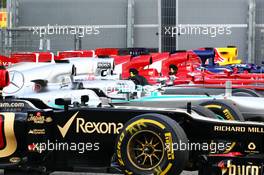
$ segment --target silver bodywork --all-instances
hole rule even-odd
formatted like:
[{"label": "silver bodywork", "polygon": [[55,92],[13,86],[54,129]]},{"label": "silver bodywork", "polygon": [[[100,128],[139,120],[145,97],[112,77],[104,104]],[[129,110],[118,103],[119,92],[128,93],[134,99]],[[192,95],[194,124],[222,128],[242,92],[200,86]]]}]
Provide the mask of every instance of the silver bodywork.
[{"label": "silver bodywork", "polygon": [[72,77],[76,75],[81,76],[81,75],[94,76],[110,76],[111,72],[114,68],[114,60],[111,58],[104,59],[96,58],[67,58],[68,63],[53,63],[55,62],[47,63],[19,63],[8,69],[10,76],[11,83],[8,87],[4,88],[3,93],[4,96],[16,96],[20,94],[25,94],[25,92],[33,90],[27,90],[32,87],[32,80],[45,80],[50,84],[54,83],[67,84],[72,81]]},{"label": "silver bodywork", "polygon": [[243,97],[233,96],[219,95],[215,96],[197,95],[163,95],[159,92],[152,92],[151,95],[140,98],[132,99],[126,101],[120,100],[114,100],[115,105],[122,106],[134,106],[157,107],[164,107],[169,108],[184,107],[190,102],[194,105],[198,105],[202,103],[203,102],[215,100],[222,100],[228,103],[235,105],[247,120],[249,120],[252,118],[263,118],[263,122],[264,120],[264,98],[258,97]]},{"label": "silver bodywork", "polygon": [[[92,58],[70,58],[68,63],[26,63],[15,65],[9,69],[11,84],[3,89],[3,97],[11,96],[19,98],[35,98],[40,99],[49,106],[53,107],[56,98],[71,98],[72,103],[76,102],[80,103],[81,96],[88,95],[90,99],[88,105],[92,106],[96,106],[100,104],[102,100],[90,89],[101,89],[105,93],[111,97],[120,98],[125,98],[126,94],[118,92],[123,91],[130,92],[130,89],[135,89],[135,85],[132,81],[124,80],[120,80],[118,75],[115,76],[110,73],[114,67],[113,59],[107,58],[108,59]],[[46,81],[45,85],[38,88],[39,84],[31,81],[37,80]]]}]

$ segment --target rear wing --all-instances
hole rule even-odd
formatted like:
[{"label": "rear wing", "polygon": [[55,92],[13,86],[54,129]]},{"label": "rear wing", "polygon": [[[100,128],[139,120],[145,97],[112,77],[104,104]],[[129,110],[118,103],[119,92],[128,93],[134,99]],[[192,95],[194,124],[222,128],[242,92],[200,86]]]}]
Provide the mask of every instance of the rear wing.
[{"label": "rear wing", "polygon": [[142,55],[148,55],[152,53],[156,53],[158,52],[158,48],[99,48],[97,49],[96,49],[95,53],[98,57],[101,56],[119,55],[121,56],[128,55],[132,55],[130,56],[134,57]]}]

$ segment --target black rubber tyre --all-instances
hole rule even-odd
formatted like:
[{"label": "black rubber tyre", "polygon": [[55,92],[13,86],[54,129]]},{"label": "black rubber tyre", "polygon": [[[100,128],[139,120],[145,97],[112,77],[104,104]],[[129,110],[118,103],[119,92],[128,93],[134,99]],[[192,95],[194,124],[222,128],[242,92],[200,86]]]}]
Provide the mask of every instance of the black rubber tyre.
[{"label": "black rubber tyre", "polygon": [[198,114],[208,118],[217,119],[217,118],[216,114],[209,109],[208,109],[203,106],[199,106],[200,105],[196,106],[192,106],[192,110],[193,110],[198,113]]},{"label": "black rubber tyre", "polygon": [[244,121],[244,118],[241,113],[237,108],[237,107],[230,103],[224,102],[225,101],[221,101],[211,100],[213,101],[209,101],[201,103],[200,105],[205,107],[213,112],[219,116],[221,116],[223,120],[231,120]]},{"label": "black rubber tyre", "polygon": [[138,175],[156,174],[157,175],[162,173],[168,175],[179,175],[187,164],[189,158],[189,154],[188,150],[182,150],[175,148],[175,144],[180,145],[180,143],[187,144],[188,142],[187,136],[182,128],[178,123],[166,116],[158,114],[144,114],[139,116],[138,116],[127,122],[117,140],[116,147],[116,151],[117,161],[122,170],[124,174],[128,174],[132,173]]},{"label": "black rubber tyre", "polygon": [[253,97],[263,97],[262,95],[253,90],[249,89],[233,89],[232,91],[232,95],[234,96],[238,96]]},{"label": "black rubber tyre", "polygon": [[[218,119],[223,120],[230,120],[245,121],[242,115],[239,110],[235,106],[230,103],[229,103],[222,101],[218,101],[214,100],[212,101],[208,101],[200,104],[200,105],[205,107],[209,109],[217,115],[215,116],[219,116],[219,118],[217,117]],[[232,145],[228,148],[218,153],[228,153],[236,149],[237,143],[235,142],[230,142],[231,144]],[[219,142],[218,140],[217,142]]]}]

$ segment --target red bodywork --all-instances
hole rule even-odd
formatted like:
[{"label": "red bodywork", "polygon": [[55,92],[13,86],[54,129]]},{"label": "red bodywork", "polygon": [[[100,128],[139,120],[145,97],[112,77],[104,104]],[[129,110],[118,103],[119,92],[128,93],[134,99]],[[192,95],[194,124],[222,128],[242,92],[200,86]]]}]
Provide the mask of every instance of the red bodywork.
[{"label": "red bodywork", "polygon": [[94,51],[92,50],[82,50],[78,51],[62,51],[57,53],[57,56],[59,60],[67,58],[80,57],[94,57]]},{"label": "red bodywork", "polygon": [[[14,60],[14,63],[23,62],[48,62],[52,61],[53,54],[50,52],[17,52],[19,53],[15,53],[11,54],[11,60]],[[54,57],[55,61],[57,58],[55,55]]]},{"label": "red bodywork", "polygon": [[[235,85],[250,85],[254,87],[255,85],[264,84],[264,75],[245,72],[243,73],[238,73],[235,71],[232,72],[214,73],[204,70],[198,70],[197,68],[201,66],[201,61],[199,57],[195,53],[191,51],[181,51],[173,54],[163,53],[161,54],[157,53],[148,55],[144,55],[133,58],[130,62],[125,63],[123,67],[122,76],[123,78],[127,78],[129,76],[128,72],[130,68],[135,68],[139,70],[139,74],[143,76],[148,80],[150,84],[156,84],[158,78],[164,77],[168,77],[169,67],[172,63],[178,67],[178,72],[175,79],[174,83],[175,85],[186,84],[199,84],[224,85],[227,81],[231,81]],[[161,62],[161,64],[156,64],[157,62]]]},{"label": "red bodywork", "polygon": [[115,55],[119,55],[119,49],[115,48],[97,48],[95,51],[95,55],[100,56],[106,56]]},{"label": "red bodywork", "polygon": [[54,59],[55,60],[59,60],[67,58],[78,57],[94,57],[94,51],[92,50],[84,50],[82,51],[64,51],[58,52],[58,54],[57,56],[50,52],[20,52],[12,53],[10,57],[8,57],[0,55],[0,65],[7,66],[11,65],[12,64],[23,62],[50,62]]},{"label": "red bodywork", "polygon": [[1,55],[0,56],[0,66],[5,66],[6,67],[11,65],[12,64],[16,63],[16,60],[14,59],[12,59],[8,57]]},{"label": "red bodywork", "polygon": [[8,71],[2,68],[0,70],[0,89],[1,89],[9,85],[10,82],[9,75]]}]

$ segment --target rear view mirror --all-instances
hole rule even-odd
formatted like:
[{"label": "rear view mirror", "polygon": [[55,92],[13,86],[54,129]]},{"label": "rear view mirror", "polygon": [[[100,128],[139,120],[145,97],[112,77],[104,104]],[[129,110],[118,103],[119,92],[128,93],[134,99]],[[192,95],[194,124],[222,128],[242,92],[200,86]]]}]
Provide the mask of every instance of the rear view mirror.
[{"label": "rear view mirror", "polygon": [[67,112],[68,108],[68,107],[71,103],[71,99],[69,98],[57,98],[59,99],[55,99],[55,104],[58,105],[63,105],[64,106],[64,110],[66,110]]},{"label": "rear view mirror", "polygon": [[89,100],[89,96],[88,95],[84,95],[82,96],[81,97],[81,102],[84,107]]}]

